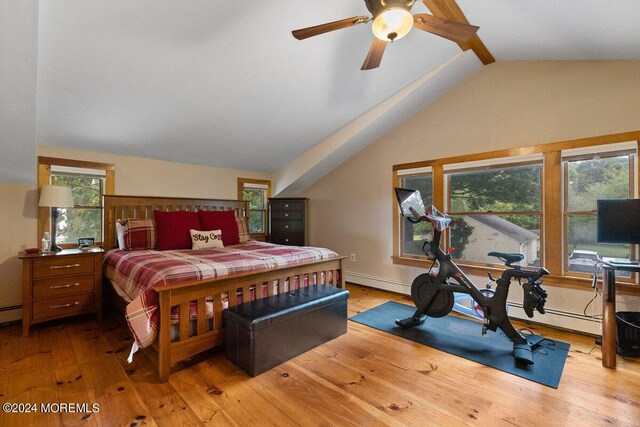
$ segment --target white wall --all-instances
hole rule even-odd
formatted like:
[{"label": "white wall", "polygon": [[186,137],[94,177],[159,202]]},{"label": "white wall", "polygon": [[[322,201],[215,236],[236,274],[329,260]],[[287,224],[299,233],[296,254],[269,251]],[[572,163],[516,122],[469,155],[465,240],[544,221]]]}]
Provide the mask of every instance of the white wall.
[{"label": "white wall", "polygon": [[[342,254],[356,253],[356,263],[347,262],[347,280],[407,292],[412,279],[422,270],[392,263],[392,166],[400,163],[545,143],[636,130],[640,130],[640,61],[559,61],[539,62],[518,61],[496,63],[485,67],[326,176],[303,193],[310,198],[310,238],[313,245],[329,247]],[[549,286],[548,308],[580,314],[593,293],[587,289],[583,291]],[[563,326],[597,332],[597,327],[587,322],[551,315],[534,319],[550,321]],[[522,302],[520,290],[513,286],[512,301]]]},{"label": "white wall", "polygon": [[2,166],[0,170],[0,182],[9,183],[33,183],[35,179],[35,166],[32,160],[35,152],[36,118],[37,54],[38,16],[39,4],[38,0],[0,0],[0,147],[2,147]]}]

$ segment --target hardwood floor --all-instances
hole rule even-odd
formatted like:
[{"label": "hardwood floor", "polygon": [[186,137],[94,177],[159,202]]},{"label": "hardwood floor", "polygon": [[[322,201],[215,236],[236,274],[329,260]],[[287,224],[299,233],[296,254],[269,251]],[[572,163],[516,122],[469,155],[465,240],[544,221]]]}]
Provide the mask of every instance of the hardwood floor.
[{"label": "hardwood floor", "polygon": [[[210,351],[173,368],[169,383],[158,383],[152,352],[139,352],[131,365],[126,362],[131,342],[128,329],[119,323],[113,313],[99,325],[89,316],[33,328],[32,336],[22,339],[20,324],[0,328],[0,401],[38,404],[38,413],[12,414],[0,413],[3,426],[40,425],[132,425],[296,426],[319,425],[485,425],[496,426],[509,425],[532,426],[638,425],[640,418],[640,359],[618,359],[618,370],[602,368],[599,347],[593,346],[593,338],[531,325],[529,329],[553,339],[570,342],[572,346],[560,384],[557,390],[351,322],[348,333],[253,379],[225,359],[222,349]],[[386,292],[350,285],[350,316],[389,300],[409,301],[404,297]],[[39,404],[62,403],[99,404],[99,412],[42,413]]]}]

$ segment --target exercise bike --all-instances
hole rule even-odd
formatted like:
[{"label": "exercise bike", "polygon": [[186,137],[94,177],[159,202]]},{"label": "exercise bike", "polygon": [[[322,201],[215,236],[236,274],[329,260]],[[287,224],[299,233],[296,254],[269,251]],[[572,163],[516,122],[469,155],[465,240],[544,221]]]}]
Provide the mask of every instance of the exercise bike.
[{"label": "exercise bike", "polygon": [[[400,328],[409,328],[422,324],[428,317],[439,318],[450,313],[456,302],[456,295],[468,294],[480,309],[475,312],[483,316],[482,335],[488,330],[495,332],[499,327],[513,343],[513,355],[517,363],[525,365],[533,365],[532,347],[539,342],[531,342],[513,326],[507,314],[507,298],[511,280],[515,278],[524,290],[523,308],[528,317],[532,318],[535,310],[544,315],[547,295],[541,286],[543,276],[550,273],[544,268],[533,269],[513,264],[523,260],[524,256],[519,253],[490,252],[488,256],[494,256],[504,262],[507,268],[497,280],[495,289],[478,289],[452,260],[451,251],[445,253],[440,247],[440,240],[442,232],[452,225],[452,218],[440,212],[432,205],[426,210],[419,191],[400,188],[395,188],[396,196],[403,215],[413,224],[428,221],[432,224],[432,240],[425,240],[422,249],[428,259],[434,263],[429,272],[418,275],[411,284],[411,294],[416,310],[412,317],[395,321]],[[439,268],[433,271],[436,261]]]}]

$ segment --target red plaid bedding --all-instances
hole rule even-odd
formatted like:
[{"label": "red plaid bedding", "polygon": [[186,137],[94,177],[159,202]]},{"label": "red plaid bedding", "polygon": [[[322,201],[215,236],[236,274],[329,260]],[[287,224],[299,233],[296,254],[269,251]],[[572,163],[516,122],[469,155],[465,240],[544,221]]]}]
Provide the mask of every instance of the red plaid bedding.
[{"label": "red plaid bedding", "polygon": [[[158,310],[158,295],[154,288],[165,285],[189,281],[219,277],[241,272],[254,271],[284,266],[298,262],[326,259],[338,255],[334,252],[323,248],[283,246],[254,241],[221,248],[194,250],[180,250],[162,251],[146,250],[134,251],[112,250],[105,255],[103,266],[105,276],[113,282],[131,301],[126,308],[126,319],[137,343],[141,347],[147,347],[155,340],[159,323]],[[195,303],[190,312],[190,317],[195,318]],[[178,312],[172,312],[172,317],[177,320]],[[303,286],[308,286],[308,280],[305,276]],[[208,308],[207,318],[211,316],[212,310]],[[324,282],[324,277],[318,280]]]}]

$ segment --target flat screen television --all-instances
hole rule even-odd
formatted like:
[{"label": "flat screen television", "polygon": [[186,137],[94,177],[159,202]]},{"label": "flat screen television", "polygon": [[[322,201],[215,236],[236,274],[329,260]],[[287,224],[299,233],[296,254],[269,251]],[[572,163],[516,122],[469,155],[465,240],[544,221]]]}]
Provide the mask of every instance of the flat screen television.
[{"label": "flat screen television", "polygon": [[617,243],[640,244],[640,199],[604,199],[602,200],[597,200],[597,243]]}]

